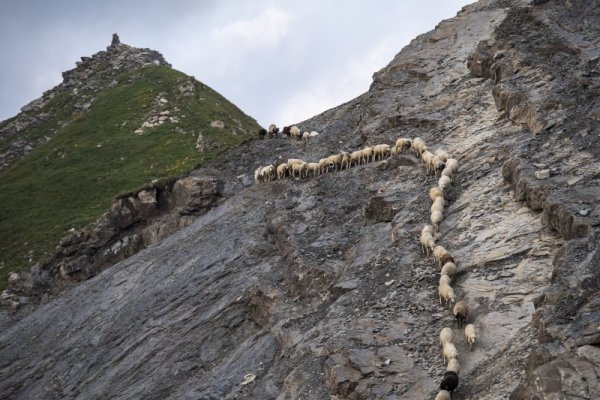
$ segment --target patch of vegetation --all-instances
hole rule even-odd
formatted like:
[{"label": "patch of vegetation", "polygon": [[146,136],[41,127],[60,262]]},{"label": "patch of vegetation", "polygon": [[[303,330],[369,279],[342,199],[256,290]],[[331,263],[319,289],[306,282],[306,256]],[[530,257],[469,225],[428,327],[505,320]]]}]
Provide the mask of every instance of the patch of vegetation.
[{"label": "patch of vegetation", "polygon": [[[196,90],[191,96],[181,96],[178,85],[191,78],[168,67],[148,67],[123,74],[116,79],[120,84],[98,92],[90,110],[81,114],[74,114],[74,95],[66,93],[57,96],[42,110],[50,113],[51,118],[26,134],[37,137],[54,128],[52,139],[36,148],[32,153],[0,173],[0,285],[0,290],[5,289],[9,272],[23,270],[36,263],[46,261],[60,240],[70,228],[82,227],[94,221],[109,208],[112,199],[117,195],[133,191],[154,180],[167,180],[184,174],[194,167],[215,157],[230,146],[239,145],[253,137],[244,133],[253,133],[259,128],[257,123],[213,90],[198,82],[194,83]],[[164,110],[181,120],[174,124],[168,121],[159,126],[147,129],[141,134],[134,133],[150,115],[155,115]],[[200,157],[195,147],[197,137],[200,130],[212,149]],[[211,128],[210,122],[217,119],[225,123],[225,129]],[[158,101],[161,96],[169,102],[163,105]]]}]

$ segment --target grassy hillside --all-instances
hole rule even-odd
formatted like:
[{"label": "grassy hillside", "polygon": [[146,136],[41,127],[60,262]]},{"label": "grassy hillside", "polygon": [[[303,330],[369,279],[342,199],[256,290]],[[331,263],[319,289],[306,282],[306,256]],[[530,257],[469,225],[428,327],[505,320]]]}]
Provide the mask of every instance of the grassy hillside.
[{"label": "grassy hillside", "polygon": [[[50,130],[55,130],[51,140],[36,148],[31,154],[0,173],[0,290],[4,289],[9,272],[26,268],[49,257],[60,239],[72,227],[80,227],[92,222],[108,209],[112,198],[121,193],[131,191],[154,179],[177,176],[214,157],[226,148],[248,140],[248,135],[232,133],[232,127],[236,126],[250,133],[258,130],[258,124],[213,90],[197,82],[193,96],[182,96],[178,88],[181,82],[188,81],[190,77],[167,67],[149,67],[130,72],[119,77],[117,82],[125,82],[99,92],[90,110],[81,114],[73,114],[75,96],[69,92],[57,96],[42,110],[52,116],[43,124],[27,134],[33,137],[41,137]],[[176,107],[180,110],[176,112],[180,122],[173,124],[168,121],[141,134],[134,132],[148,117],[161,110],[172,110]],[[214,147],[201,155],[194,149],[199,130]],[[210,128],[212,119],[225,122],[225,129]],[[156,100],[162,96],[169,102],[161,106]]]}]

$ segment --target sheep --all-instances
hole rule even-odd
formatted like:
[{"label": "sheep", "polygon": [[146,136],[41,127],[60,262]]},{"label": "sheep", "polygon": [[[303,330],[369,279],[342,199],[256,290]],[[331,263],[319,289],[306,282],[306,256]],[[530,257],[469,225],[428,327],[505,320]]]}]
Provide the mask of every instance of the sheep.
[{"label": "sheep", "polygon": [[432,187],[429,192],[430,199],[434,202],[437,197],[443,197],[443,191],[437,186],[433,187]]},{"label": "sheep", "polygon": [[449,156],[447,152],[443,150],[439,149],[438,149],[434,151],[434,155],[444,162],[448,160]]},{"label": "sheep", "polygon": [[401,148],[397,146],[393,146],[390,151],[390,155],[391,157],[395,157],[397,155],[401,152]]},{"label": "sheep", "polygon": [[434,400],[451,400],[451,398],[450,393],[446,390],[441,390],[436,396]]},{"label": "sheep", "polygon": [[297,159],[288,159],[287,165],[289,170],[292,177],[296,177],[294,173],[299,172],[299,178],[302,178],[302,172],[304,171],[306,163],[304,161]]},{"label": "sheep", "polygon": [[424,140],[419,137],[418,137],[412,140],[412,147],[414,150],[417,157],[420,157],[422,153],[426,150],[427,150],[427,147],[424,141]]},{"label": "sheep", "polygon": [[374,160],[374,151],[372,147],[367,146],[360,151],[362,152],[361,157],[362,163],[365,164],[369,162]]},{"label": "sheep", "polygon": [[306,142],[310,137],[310,133],[306,131],[303,133],[301,138],[303,142]]},{"label": "sheep", "polygon": [[440,389],[445,390],[451,393],[458,387],[459,380],[458,375],[456,372],[452,371],[446,371],[443,376],[442,380],[440,384]]},{"label": "sheep", "polygon": [[476,340],[477,336],[477,334],[475,328],[473,324],[467,324],[465,328],[465,334],[468,344],[469,342],[469,347],[470,351],[472,351],[472,347]]},{"label": "sheep", "polygon": [[433,211],[430,218],[431,222],[434,227],[436,232],[439,231],[439,226],[443,220],[443,214],[439,211]]},{"label": "sheep", "polygon": [[450,253],[442,246],[436,246],[433,251],[433,254],[436,261],[438,261],[440,269],[445,264],[449,262],[454,262],[454,261]]},{"label": "sheep", "polygon": [[400,139],[397,139],[394,148],[395,146],[398,150],[398,152],[399,152],[410,149],[412,145],[412,141],[411,139],[403,138],[398,138]]},{"label": "sheep", "polygon": [[311,172],[313,173],[313,177],[316,177],[318,173],[319,175],[320,173],[320,164],[318,163],[308,163],[306,166],[306,173],[308,177],[308,173]]},{"label": "sheep", "polygon": [[440,284],[438,288],[438,292],[440,301],[440,304],[443,305],[442,298],[446,304],[450,303],[451,306],[454,301],[455,301],[455,296],[454,291],[450,285],[444,284]]},{"label": "sheep", "polygon": [[453,313],[457,321],[458,327],[462,327],[463,323],[467,320],[469,312],[469,309],[467,305],[464,301],[458,301],[453,308]]},{"label": "sheep", "polygon": [[445,168],[445,161],[438,156],[439,155],[434,155],[433,159],[431,161],[431,167],[433,171],[436,175],[440,175],[442,170]]},{"label": "sheep", "polygon": [[282,132],[282,137],[287,138],[291,137],[291,132],[290,134],[291,128],[290,126],[284,126]]},{"label": "sheep", "polygon": [[342,154],[335,154],[328,157],[327,157],[329,164],[329,166],[333,166],[334,167],[334,171],[338,171],[342,163],[342,158],[343,160]]},{"label": "sheep", "polygon": [[263,167],[262,171],[263,177],[267,180],[265,181],[270,181],[274,179],[275,177],[275,168],[273,165],[269,165],[264,167]]},{"label": "sheep", "polygon": [[423,233],[427,232],[432,235],[433,235],[434,231],[433,227],[430,225],[425,225],[422,230],[422,234],[425,234]]},{"label": "sheep", "polygon": [[300,140],[302,135],[300,129],[296,126],[295,125],[290,128],[290,134],[292,139]]},{"label": "sheep", "polygon": [[326,158],[322,158],[319,160],[320,170],[320,174],[326,173],[329,165],[329,162],[328,157],[324,157]]},{"label": "sheep", "polygon": [[262,167],[258,167],[255,171],[254,175],[255,177],[255,183],[257,184],[262,183],[263,179],[262,171]]},{"label": "sheep", "polygon": [[431,213],[437,211],[443,214],[444,208],[444,204],[445,202],[443,197],[437,197],[435,201],[433,203],[430,210],[431,210]]},{"label": "sheep", "polygon": [[449,362],[448,360],[447,371],[452,371],[458,374],[460,374],[460,364],[457,358],[450,358]]},{"label": "sheep", "polygon": [[431,152],[427,151],[425,151],[421,154],[421,158],[426,167],[427,172],[431,172],[432,164],[432,163],[434,156]]},{"label": "sheep", "polygon": [[457,266],[452,262],[448,262],[444,264],[443,265],[443,266],[440,273],[442,275],[446,275],[452,278],[456,273],[457,271]]},{"label": "sheep", "polygon": [[350,168],[351,160],[351,155],[348,153],[344,151],[343,150],[340,154],[342,157],[341,165],[340,166],[340,170],[341,170],[345,169],[344,168],[345,165],[346,169]]},{"label": "sheep", "polygon": [[441,190],[443,191],[450,186],[451,182],[451,180],[448,176],[444,175],[443,175],[439,178],[438,183],[438,185]]},{"label": "sheep", "polygon": [[421,236],[420,240],[422,251],[425,255],[430,255],[428,254],[432,251],[430,250],[435,246],[435,242],[433,236],[428,232],[423,232]]},{"label": "sheep", "polygon": [[258,135],[260,139],[264,139],[267,133],[267,130],[263,128],[261,128],[260,130],[259,128]]},{"label": "sheep", "polygon": [[277,128],[275,124],[270,124],[268,130],[268,134],[269,138],[273,138],[275,136],[276,138],[278,131],[279,133],[279,128]]},{"label": "sheep", "polygon": [[440,286],[445,284],[446,285],[451,286],[449,285],[453,282],[452,281],[451,277],[445,274],[441,274],[440,276],[439,283]]},{"label": "sheep", "polygon": [[373,147],[373,160],[375,161],[379,156],[379,160],[383,160],[390,152],[391,148],[388,144],[381,144]]},{"label": "sheep", "polygon": [[310,138],[315,137],[319,135],[319,132],[313,130],[313,131],[310,132],[309,135]]},{"label": "sheep", "polygon": [[452,174],[456,172],[458,169],[458,161],[455,159],[450,159],[450,158],[446,160],[446,166],[445,168],[449,170]]},{"label": "sheep", "polygon": [[439,245],[434,248],[433,253],[434,259],[437,261],[439,261],[439,259],[443,254],[447,252],[447,251],[443,246]]},{"label": "sheep", "polygon": [[453,333],[451,328],[447,327],[446,327],[441,330],[440,335],[440,344],[442,347],[447,343],[451,343],[453,338]]},{"label": "sheep", "polygon": [[288,171],[288,165],[287,163],[283,163],[278,166],[277,167],[277,175],[278,179],[284,179]]},{"label": "sheep", "polygon": [[455,345],[451,342],[446,342],[443,346],[443,352],[444,362],[448,361],[454,358],[458,358],[458,351]]},{"label": "sheep", "polygon": [[358,151],[353,151],[350,155],[350,166],[352,166],[352,164],[357,165],[359,165],[361,161],[362,157],[362,150],[356,150]]}]

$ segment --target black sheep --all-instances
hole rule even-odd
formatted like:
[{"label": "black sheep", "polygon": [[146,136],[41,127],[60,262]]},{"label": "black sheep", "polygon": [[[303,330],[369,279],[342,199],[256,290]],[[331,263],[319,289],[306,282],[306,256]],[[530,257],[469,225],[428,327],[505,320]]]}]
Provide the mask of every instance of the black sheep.
[{"label": "black sheep", "polygon": [[440,389],[448,391],[452,396],[452,392],[457,388],[459,382],[459,378],[457,373],[453,371],[446,371],[443,376],[443,378],[440,384]]},{"label": "black sheep", "polygon": [[285,126],[283,129],[282,133],[282,137],[287,138],[288,138],[292,135],[290,133],[291,127],[289,126]]},{"label": "black sheep", "polygon": [[261,128],[258,132],[259,137],[260,139],[264,139],[266,134],[267,134],[267,130],[263,128]]}]

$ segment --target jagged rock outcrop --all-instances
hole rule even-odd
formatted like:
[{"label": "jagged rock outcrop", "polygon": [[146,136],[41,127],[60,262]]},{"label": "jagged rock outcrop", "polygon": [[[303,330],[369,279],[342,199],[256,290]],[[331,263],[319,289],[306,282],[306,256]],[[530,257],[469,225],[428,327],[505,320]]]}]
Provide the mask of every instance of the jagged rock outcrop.
[{"label": "jagged rock outcrop", "polygon": [[591,2],[481,0],[414,40],[377,74],[368,93],[299,124],[302,130],[317,129],[320,135],[305,143],[280,139],[253,141],[194,172],[192,176],[217,175],[223,182],[223,201],[181,230],[34,310],[0,316],[0,397],[24,398],[111,397],[238,399],[433,399],[444,371],[437,337],[443,327],[455,325],[450,311],[439,304],[436,290],[440,271],[431,258],[421,255],[418,236],[429,215],[428,189],[437,183],[411,154],[305,180],[287,179],[251,186],[255,168],[280,158],[301,158],[311,162],[334,152],[394,141],[398,137],[422,137],[432,149],[443,148],[460,161],[460,171],[445,197],[449,202],[437,241],[451,250],[460,269],[452,287],[470,308],[470,320],[481,333],[472,353],[460,331],[454,330],[461,365],[460,384],[453,398],[485,400],[512,399],[597,398],[599,394],[598,319],[598,250],[597,213],[598,129],[596,85],[599,9]]},{"label": "jagged rock outcrop", "polygon": [[114,33],[111,45],[104,50],[90,56],[81,57],[81,60],[76,62],[76,67],[62,73],[63,81],[58,85],[47,91],[39,98],[32,101],[21,108],[21,113],[14,117],[0,124],[0,142],[6,150],[0,154],[0,170],[10,165],[15,161],[30,153],[37,146],[51,140],[54,132],[50,130],[40,137],[33,137],[23,136],[22,133],[35,128],[51,116],[42,109],[52,100],[65,93],[70,93],[75,96],[74,107],[74,112],[81,113],[89,110],[96,98],[97,93],[104,89],[118,84],[117,76],[125,71],[147,66],[170,66],[159,52],[150,49],[133,47],[120,42],[118,35]]}]

